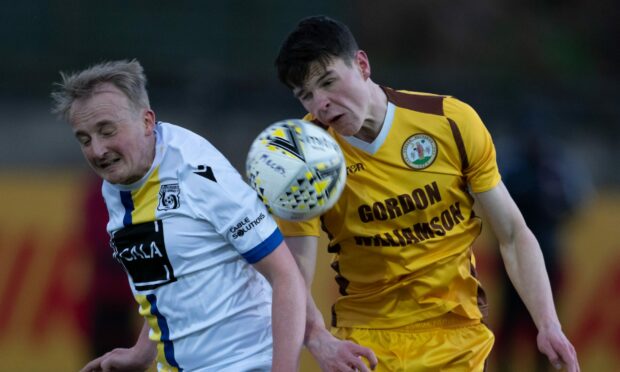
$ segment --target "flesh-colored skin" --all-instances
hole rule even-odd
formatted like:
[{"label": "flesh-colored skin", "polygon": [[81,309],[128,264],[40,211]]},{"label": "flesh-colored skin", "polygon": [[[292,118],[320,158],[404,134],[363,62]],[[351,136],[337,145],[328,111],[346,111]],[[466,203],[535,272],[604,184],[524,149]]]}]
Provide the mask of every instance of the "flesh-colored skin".
[{"label": "flesh-colored skin", "polygon": [[98,176],[113,184],[131,184],[139,180],[148,172],[154,159],[155,151],[155,113],[148,108],[138,109],[133,108],[125,94],[111,83],[102,83],[96,89],[92,96],[75,101],[72,106],[70,113],[70,122],[75,136],[79,142],[83,154],[88,163]]},{"label": "flesh-colored skin", "polygon": [[381,88],[370,79],[370,66],[366,54],[362,51],[358,51],[354,59],[348,65],[343,59],[334,59],[324,68],[317,62],[311,65],[309,75],[302,87],[293,88],[293,92],[307,111],[311,113],[321,122],[331,127],[338,133],[344,136],[353,136],[370,143],[380,132],[387,109],[387,97]]}]

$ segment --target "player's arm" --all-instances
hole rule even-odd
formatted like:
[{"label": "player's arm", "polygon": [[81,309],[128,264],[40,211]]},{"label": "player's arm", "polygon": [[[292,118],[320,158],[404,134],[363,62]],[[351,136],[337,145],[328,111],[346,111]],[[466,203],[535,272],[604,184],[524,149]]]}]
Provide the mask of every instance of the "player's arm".
[{"label": "player's arm", "polygon": [[146,321],[145,321],[136,343],[132,348],[117,348],[93,360],[83,367],[81,372],[136,371],[145,371],[151,366],[157,354],[156,344],[149,339],[149,327]]},{"label": "player's arm", "polygon": [[303,279],[286,244],[282,242],[274,251],[253,265],[270,282],[273,291],[272,310],[273,356],[272,371],[294,371],[298,369],[299,359],[303,340],[305,312],[305,288]]},{"label": "player's arm", "polygon": [[574,348],[566,337],[563,332],[556,312],[551,289],[542,254],[538,242],[525,222],[521,213],[503,183],[501,182],[491,190],[475,194],[477,200],[487,221],[498,239],[501,255],[506,269],[511,281],[525,304],[538,330],[537,342],[539,350],[546,355],[556,368],[561,368],[562,363],[570,371],[579,371],[579,366]]},{"label": "player's arm", "polygon": [[304,343],[308,349],[315,358],[323,371],[350,371],[354,368],[359,371],[369,371],[368,367],[362,361],[360,357],[366,358],[373,370],[378,362],[372,350],[348,341],[342,341],[337,339],[326,329],[324,319],[313,299],[311,293],[311,287],[315,272],[318,238],[314,236],[296,236],[294,237],[286,237],[285,239],[301,271],[306,283],[306,321]]}]

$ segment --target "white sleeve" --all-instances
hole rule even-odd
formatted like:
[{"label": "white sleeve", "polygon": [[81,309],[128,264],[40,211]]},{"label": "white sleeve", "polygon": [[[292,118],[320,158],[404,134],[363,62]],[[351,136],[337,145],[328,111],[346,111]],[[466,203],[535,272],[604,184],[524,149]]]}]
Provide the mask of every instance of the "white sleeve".
[{"label": "white sleeve", "polygon": [[270,253],[282,242],[283,238],[275,222],[253,189],[245,183],[241,176],[225,157],[212,147],[208,146],[201,152],[209,156],[202,155],[196,163],[187,163],[182,175],[185,180],[188,202],[198,218],[206,220],[251,264],[259,261]]}]

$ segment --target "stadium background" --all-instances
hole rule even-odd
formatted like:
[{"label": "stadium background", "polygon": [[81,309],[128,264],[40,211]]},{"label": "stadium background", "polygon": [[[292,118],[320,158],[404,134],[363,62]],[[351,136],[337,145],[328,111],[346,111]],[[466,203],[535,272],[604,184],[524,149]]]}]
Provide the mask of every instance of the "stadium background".
[{"label": "stadium background", "polygon": [[[583,371],[620,371],[620,251],[617,238],[620,208],[620,174],[618,170],[620,106],[617,101],[619,82],[618,7],[614,1],[442,1],[274,1],[166,2],[162,1],[104,2],[24,0],[10,3],[3,0],[0,16],[0,129],[0,191],[5,209],[0,218],[0,370],[39,371],[75,371],[90,358],[97,342],[122,336],[130,346],[131,341],[120,329],[139,329],[139,319],[125,314],[135,312],[121,270],[113,262],[100,230],[103,219],[94,181],[67,126],[51,116],[49,94],[60,70],[75,70],[105,59],[138,58],[147,70],[152,104],[159,119],[184,125],[207,137],[241,170],[249,142],[267,123],[303,114],[290,93],[276,81],[272,62],[282,38],[301,16],[325,13],[348,23],[371,58],[374,81],[391,87],[454,95],[475,107],[495,137],[502,174],[516,169],[535,142],[547,151],[543,160],[554,159],[565,176],[559,187],[566,191],[571,205],[559,218],[560,241],[557,260],[562,268],[557,303],[565,329],[577,348]],[[476,244],[480,272],[492,306],[490,324],[494,329],[505,312],[496,245],[485,231]],[[526,333],[517,335],[508,355],[493,355],[491,370],[504,370],[506,363],[518,370],[533,370],[535,339]],[[327,254],[322,251],[314,292],[325,315],[335,294]],[[315,371],[318,367],[304,354],[301,371]],[[103,319],[98,309],[110,309],[113,319]],[[543,182],[522,173],[521,183]]]}]

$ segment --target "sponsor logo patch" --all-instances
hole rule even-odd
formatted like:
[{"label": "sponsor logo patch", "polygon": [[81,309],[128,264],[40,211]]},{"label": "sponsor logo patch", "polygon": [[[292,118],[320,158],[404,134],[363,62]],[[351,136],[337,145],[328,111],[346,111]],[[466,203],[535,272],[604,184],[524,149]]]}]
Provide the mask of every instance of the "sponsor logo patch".
[{"label": "sponsor logo patch", "polygon": [[163,225],[162,220],[157,220],[128,226],[115,232],[110,242],[113,252],[113,257],[120,263],[131,277],[136,290],[145,290],[154,289],[177,280],[168,256],[164,240]]},{"label": "sponsor logo patch", "polygon": [[232,235],[232,238],[235,239],[242,237],[243,235],[251,230],[261,222],[265,217],[264,213],[260,213],[260,215],[254,219],[250,219],[249,217],[245,217],[244,219],[240,221],[234,226],[229,229],[229,231]]}]

